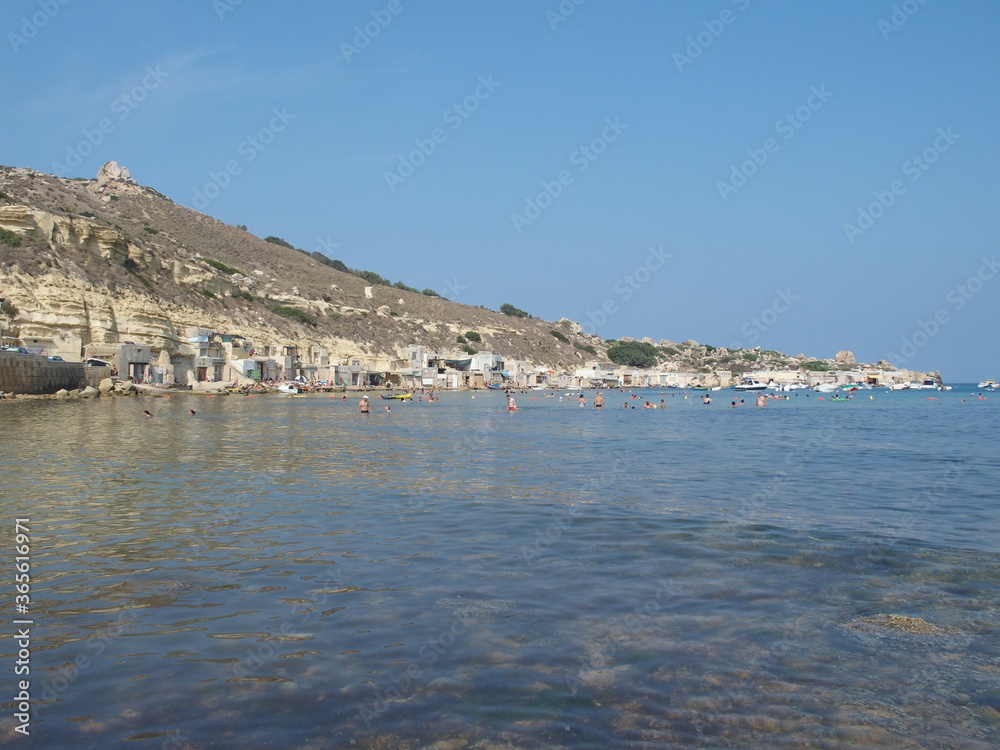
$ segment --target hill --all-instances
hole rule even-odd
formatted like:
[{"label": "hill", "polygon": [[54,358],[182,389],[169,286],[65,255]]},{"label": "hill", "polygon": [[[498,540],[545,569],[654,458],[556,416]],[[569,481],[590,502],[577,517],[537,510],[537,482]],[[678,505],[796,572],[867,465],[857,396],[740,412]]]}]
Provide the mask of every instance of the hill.
[{"label": "hill", "polygon": [[[583,333],[573,321],[552,322],[520,316],[516,308],[505,306],[509,314],[450,301],[429,290],[419,291],[397,281],[394,286],[373,271],[353,272],[338,260],[298,250],[276,237],[265,239],[175,203],[152,188],[138,185],[123,168],[110,161],[93,180],[67,179],[22,168],[0,167],[0,296],[4,301],[0,319],[6,338],[45,343],[49,349],[78,358],[89,345],[132,341],[171,353],[185,344],[184,330],[196,327],[280,346],[328,350],[331,361],[399,359],[406,347],[417,345],[444,356],[463,356],[475,349],[561,371],[582,366],[587,361],[609,362],[609,342]],[[759,350],[729,350],[695,343],[645,340],[659,368],[709,373],[715,370],[796,369],[808,359]]]}]

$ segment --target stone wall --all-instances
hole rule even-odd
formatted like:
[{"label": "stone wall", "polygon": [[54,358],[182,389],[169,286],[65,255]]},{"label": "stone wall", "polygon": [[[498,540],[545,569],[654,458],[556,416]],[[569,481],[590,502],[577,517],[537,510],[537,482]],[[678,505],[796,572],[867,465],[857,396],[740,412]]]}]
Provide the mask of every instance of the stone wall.
[{"label": "stone wall", "polygon": [[84,388],[89,385],[96,388],[102,379],[110,376],[110,367],[91,367],[79,362],[48,361],[47,357],[9,352],[0,352],[0,391],[21,394],[52,394],[61,389],[71,390]]}]

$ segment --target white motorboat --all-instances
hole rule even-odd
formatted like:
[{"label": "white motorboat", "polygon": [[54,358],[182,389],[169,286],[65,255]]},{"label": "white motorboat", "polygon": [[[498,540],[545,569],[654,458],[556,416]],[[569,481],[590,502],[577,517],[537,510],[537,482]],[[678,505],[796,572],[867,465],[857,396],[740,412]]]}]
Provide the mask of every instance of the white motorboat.
[{"label": "white motorboat", "polygon": [[768,386],[751,377],[744,377],[740,383],[734,386],[734,390],[739,391],[761,391],[767,389]]},{"label": "white motorboat", "polygon": [[826,393],[831,393],[836,391],[841,387],[837,384],[833,383],[820,383],[813,387],[813,392]]},{"label": "white motorboat", "polygon": [[910,388],[910,383],[895,383],[891,385],[890,389],[894,391],[906,390]]},{"label": "white motorboat", "polygon": [[777,387],[777,390],[784,392],[788,392],[798,390],[805,390],[809,389],[809,385],[802,381],[797,381],[792,383],[784,383]]},{"label": "white motorboat", "polygon": [[277,392],[282,393],[296,395],[299,393],[299,388],[293,383],[289,382],[285,382],[280,384],[276,388]]},{"label": "white motorboat", "polygon": [[992,390],[996,388],[997,384],[992,380],[985,380],[978,383],[977,387],[983,389],[987,389]]}]

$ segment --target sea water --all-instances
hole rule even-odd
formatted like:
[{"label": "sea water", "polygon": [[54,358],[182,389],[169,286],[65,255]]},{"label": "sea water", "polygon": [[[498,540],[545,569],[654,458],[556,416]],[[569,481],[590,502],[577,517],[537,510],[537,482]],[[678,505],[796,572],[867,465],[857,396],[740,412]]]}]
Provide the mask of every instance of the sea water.
[{"label": "sea water", "polygon": [[[519,410],[508,414],[502,393],[445,393],[439,403],[373,400],[372,414],[358,415],[355,397],[186,397],[2,404],[3,535],[12,583],[16,517],[30,526],[30,611],[19,616],[6,596],[4,634],[15,635],[17,617],[30,617],[30,747],[170,748],[331,747],[564,748],[992,748],[1000,745],[1000,458],[996,449],[1000,398],[966,385],[948,393],[859,391],[845,403],[801,391],[757,409],[753,395],[719,390],[707,406],[696,391],[605,391],[606,408],[580,407],[568,392],[516,394]],[[14,637],[4,637],[0,745],[18,745]]]}]

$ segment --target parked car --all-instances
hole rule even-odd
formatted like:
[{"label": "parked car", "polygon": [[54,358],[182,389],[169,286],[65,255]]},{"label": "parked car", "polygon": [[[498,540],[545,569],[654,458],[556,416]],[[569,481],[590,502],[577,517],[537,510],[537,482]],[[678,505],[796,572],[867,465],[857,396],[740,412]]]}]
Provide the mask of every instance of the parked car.
[{"label": "parked car", "polygon": [[0,351],[8,352],[12,352],[24,354],[31,354],[27,348],[10,345],[5,345],[0,347]]},{"label": "parked car", "polygon": [[55,355],[48,355],[47,359],[50,361],[65,361],[61,356]]}]

